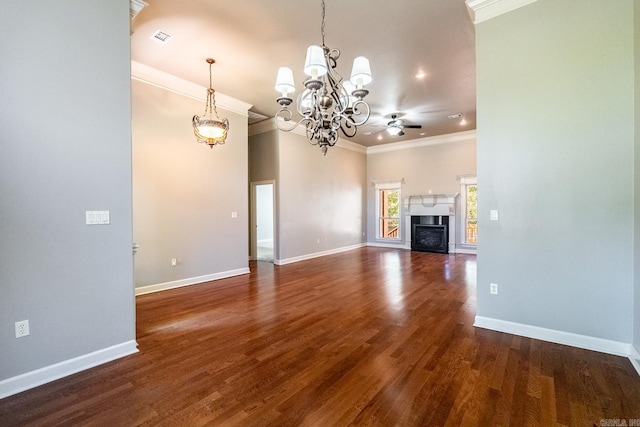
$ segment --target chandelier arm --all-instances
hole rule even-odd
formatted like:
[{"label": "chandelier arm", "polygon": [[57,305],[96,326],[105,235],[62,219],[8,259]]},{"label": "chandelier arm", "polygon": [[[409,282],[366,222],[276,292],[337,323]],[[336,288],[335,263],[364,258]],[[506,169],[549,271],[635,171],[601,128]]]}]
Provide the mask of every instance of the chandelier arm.
[{"label": "chandelier arm", "polygon": [[[370,117],[371,112],[370,107],[367,102],[362,100],[358,100],[354,102],[352,107],[353,113],[347,117],[348,120],[352,126],[360,126],[367,122]],[[358,121],[354,120],[354,116],[363,116],[363,118]]]},{"label": "chandelier arm", "polygon": [[[295,123],[292,119],[292,112],[288,108],[284,107],[277,111],[274,117],[277,129],[284,131],[289,132],[296,128],[299,124],[310,121],[311,119],[303,116],[303,117]],[[292,123],[290,127],[284,126],[281,124],[290,122]]]}]

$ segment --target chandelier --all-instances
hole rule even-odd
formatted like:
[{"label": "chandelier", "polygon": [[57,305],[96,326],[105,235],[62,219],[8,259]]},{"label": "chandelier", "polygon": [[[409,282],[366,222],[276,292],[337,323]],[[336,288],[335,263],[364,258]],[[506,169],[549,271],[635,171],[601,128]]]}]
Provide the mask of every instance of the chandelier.
[{"label": "chandelier", "polygon": [[334,146],[338,139],[338,130],[346,137],[353,137],[357,131],[357,127],[365,124],[370,115],[370,106],[362,99],[370,92],[362,87],[373,80],[368,59],[362,56],[355,58],[350,79],[345,81],[335,69],[341,52],[337,49],[330,49],[325,44],[325,2],[322,0],[321,26],[322,46],[314,45],[308,47],[305,60],[304,71],[308,77],[304,82],[305,88],[297,98],[296,107],[297,111],[302,118],[291,125],[293,114],[288,107],[293,101],[287,94],[294,92],[295,88],[292,69],[281,66],[278,71],[275,88],[282,95],[276,101],[282,106],[275,115],[276,125],[282,131],[291,131],[301,124],[305,124],[307,140],[313,145],[319,146],[323,155],[326,155],[328,148]]},{"label": "chandelier", "polygon": [[205,111],[202,117],[193,116],[192,121],[194,132],[198,142],[208,144],[212,149],[214,145],[225,143],[229,128],[229,123],[226,118],[222,120],[219,118],[215,101],[215,91],[212,86],[212,66],[216,61],[211,58],[207,58],[206,61],[209,65],[209,87],[207,91],[207,97]]}]

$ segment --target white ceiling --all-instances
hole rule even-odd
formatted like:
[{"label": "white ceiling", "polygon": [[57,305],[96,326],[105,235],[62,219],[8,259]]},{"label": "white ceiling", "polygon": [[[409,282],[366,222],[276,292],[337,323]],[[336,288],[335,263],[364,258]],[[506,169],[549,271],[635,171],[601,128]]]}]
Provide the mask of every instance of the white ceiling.
[{"label": "white ceiling", "polygon": [[[475,37],[474,28],[463,0],[326,0],[325,40],[327,47],[340,49],[341,55],[336,71],[348,78],[354,57],[361,55],[369,58],[374,81],[366,87],[371,93],[364,99],[371,105],[372,115],[367,124],[361,127],[352,141],[367,146],[475,129],[476,121],[475,80]],[[133,60],[203,86],[208,87],[208,57],[214,58],[213,85],[216,91],[254,105],[252,111],[273,118],[279,106],[274,85],[278,67],[287,66],[293,69],[299,94],[304,76],[302,69],[307,45],[321,43],[321,0],[182,0],[146,0],[147,5],[132,22],[131,48]],[[381,131],[395,112],[408,124],[421,124],[423,129],[406,129],[403,137],[393,137]],[[174,36],[168,44],[163,45],[149,38],[157,29]],[[451,120],[447,116],[461,112],[467,123],[460,126],[460,120]],[[419,72],[426,72],[426,77],[420,80],[414,76]]]}]

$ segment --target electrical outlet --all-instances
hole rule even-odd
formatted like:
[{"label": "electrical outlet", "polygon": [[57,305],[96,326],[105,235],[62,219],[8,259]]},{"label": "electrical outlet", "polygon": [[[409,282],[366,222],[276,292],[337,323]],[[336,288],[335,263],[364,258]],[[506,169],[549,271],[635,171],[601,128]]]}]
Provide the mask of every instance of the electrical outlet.
[{"label": "electrical outlet", "polygon": [[172,259],[171,260],[171,266],[174,267],[177,265],[177,260],[178,259],[174,258]]},{"label": "electrical outlet", "polygon": [[490,294],[497,295],[498,293],[498,284],[496,283],[490,283]]},{"label": "electrical outlet", "polygon": [[24,321],[15,322],[15,334],[16,338],[27,336],[30,334],[29,329],[29,321],[27,320],[22,320]]}]

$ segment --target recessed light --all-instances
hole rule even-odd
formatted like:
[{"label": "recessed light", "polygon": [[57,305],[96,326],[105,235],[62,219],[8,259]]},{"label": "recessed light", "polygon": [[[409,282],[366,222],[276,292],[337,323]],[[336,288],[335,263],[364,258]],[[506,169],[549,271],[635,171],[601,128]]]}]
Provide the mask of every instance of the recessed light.
[{"label": "recessed light", "polygon": [[425,136],[426,134],[426,132],[423,132],[418,135],[422,136]]},{"label": "recessed light", "polygon": [[381,134],[380,133],[377,137],[378,140],[382,140],[383,138]]},{"label": "recessed light", "polygon": [[426,77],[426,73],[424,72],[419,72],[415,74],[415,78],[420,79],[422,79]]},{"label": "recessed light", "polygon": [[462,126],[466,125],[467,123],[467,121],[463,118],[462,118],[459,124]]},{"label": "recessed light", "polygon": [[155,31],[150,38],[155,41],[161,44],[165,45],[170,42],[173,37],[169,34],[160,30]]}]

